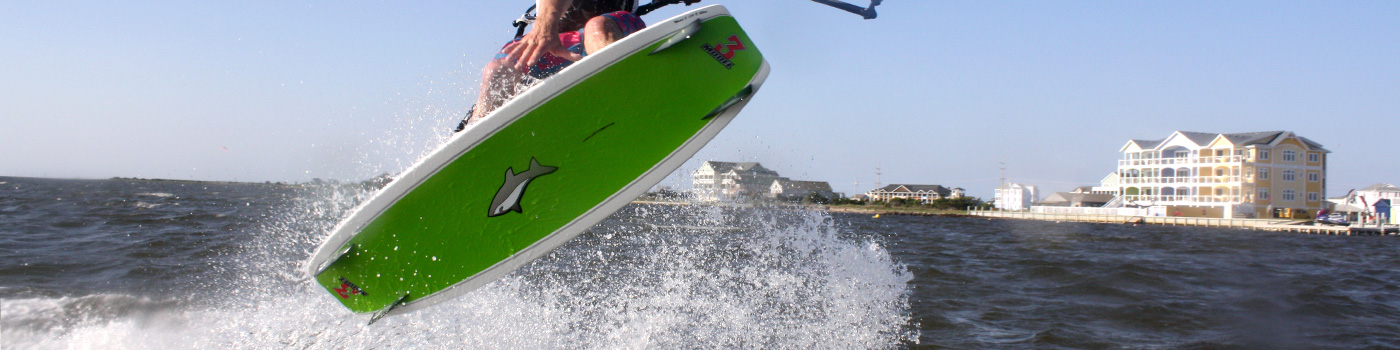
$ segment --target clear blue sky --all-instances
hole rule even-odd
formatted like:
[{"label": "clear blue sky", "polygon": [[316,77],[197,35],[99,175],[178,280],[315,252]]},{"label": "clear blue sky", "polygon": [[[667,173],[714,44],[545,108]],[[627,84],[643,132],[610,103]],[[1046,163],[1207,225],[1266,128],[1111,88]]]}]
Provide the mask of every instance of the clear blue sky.
[{"label": "clear blue sky", "polygon": [[[1400,125],[1400,1],[1251,2],[1247,1],[1125,1],[1040,2],[886,0],[877,20],[867,20],[805,0],[704,1],[729,6],[775,69],[764,87],[747,109],[684,170],[693,170],[700,160],[758,161],[790,178],[830,181],[837,190],[855,194],[874,186],[876,166],[883,168],[883,183],[919,183],[966,187],[972,195],[988,196],[997,183],[999,162],[1006,162],[1008,178],[1057,191],[1095,183],[1114,168],[1118,150],[1127,140],[1161,138],[1176,130],[1219,132],[1292,130],[1332,149],[1328,195],[1377,182],[1400,182],[1400,161],[1395,160]],[[513,31],[508,25],[530,1],[265,1],[243,2],[169,1],[9,1],[0,4],[0,175],[91,178],[128,177],[254,181],[304,181],[313,178],[359,179],[400,170],[443,139],[473,98],[480,68]],[[652,23],[685,10],[675,5],[645,18]]]}]

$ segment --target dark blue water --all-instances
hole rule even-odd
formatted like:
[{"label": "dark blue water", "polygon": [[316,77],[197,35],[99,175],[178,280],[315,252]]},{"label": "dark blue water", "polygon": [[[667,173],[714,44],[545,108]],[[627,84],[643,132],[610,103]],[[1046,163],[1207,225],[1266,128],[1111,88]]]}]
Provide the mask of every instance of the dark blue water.
[{"label": "dark blue water", "polygon": [[890,253],[914,273],[912,302],[915,321],[921,326],[922,346],[937,348],[1056,348],[1315,349],[1400,348],[1400,238],[1324,236],[1271,232],[1206,228],[1000,220],[885,216],[878,220],[852,218],[850,229],[856,232],[888,232]]},{"label": "dark blue water", "polygon": [[1393,237],[1349,237],[1181,227],[1133,226],[935,217],[870,216],[781,209],[632,205],[553,253],[484,288],[426,310],[388,318],[369,327],[300,275],[301,264],[334,224],[370,192],[360,185],[231,184],[122,180],[0,179],[0,348],[854,348],[1043,349],[1313,349],[1400,348],[1400,240]]}]

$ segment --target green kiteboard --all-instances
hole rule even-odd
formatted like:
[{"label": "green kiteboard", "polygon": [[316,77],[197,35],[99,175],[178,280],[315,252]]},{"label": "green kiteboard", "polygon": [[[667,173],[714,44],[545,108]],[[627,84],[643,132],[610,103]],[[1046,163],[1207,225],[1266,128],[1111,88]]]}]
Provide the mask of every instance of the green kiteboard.
[{"label": "green kiteboard", "polygon": [[382,316],[412,311],[472,291],[546,254],[623,207],[678,168],[730,122],[766,78],[769,67],[754,44],[724,7],[712,5],[684,13],[631,35],[591,55],[525,91],[411,167],[340,223],[307,264],[308,273],[344,306],[357,313],[373,313],[370,323]]}]

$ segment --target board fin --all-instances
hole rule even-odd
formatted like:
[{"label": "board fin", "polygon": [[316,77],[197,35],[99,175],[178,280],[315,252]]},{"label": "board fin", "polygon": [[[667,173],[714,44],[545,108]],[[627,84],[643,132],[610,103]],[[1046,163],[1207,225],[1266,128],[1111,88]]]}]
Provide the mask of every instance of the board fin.
[{"label": "board fin", "polygon": [[376,322],[380,319],[388,315],[391,311],[399,306],[403,305],[410,295],[406,293],[403,295],[394,302],[385,307],[385,308],[375,312],[371,317],[369,321],[366,325],[371,325]]},{"label": "board fin", "polygon": [[700,119],[705,120],[710,119],[722,113],[729,108],[751,96],[754,91],[754,85],[748,85],[733,96],[728,99],[720,105]]},{"label": "board fin", "polygon": [[664,50],[691,37],[691,36],[700,31],[701,27],[701,21],[697,19],[690,24],[675,33],[651,52],[648,55],[654,54]]},{"label": "board fin", "polygon": [[350,243],[338,253],[336,254],[334,258],[329,259],[318,266],[312,277],[318,276],[331,266],[335,262],[344,257],[348,255],[355,250],[357,244]]}]

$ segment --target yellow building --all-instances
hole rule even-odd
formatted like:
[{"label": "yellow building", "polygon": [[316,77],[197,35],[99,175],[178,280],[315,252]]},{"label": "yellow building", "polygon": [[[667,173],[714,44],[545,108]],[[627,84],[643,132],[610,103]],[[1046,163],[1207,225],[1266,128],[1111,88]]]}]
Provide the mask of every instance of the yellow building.
[{"label": "yellow building", "polygon": [[1324,206],[1326,185],[1326,163],[1328,151],[1319,144],[1288,131],[1278,131],[1224,134],[1177,131],[1162,140],[1131,140],[1119,150],[1124,154],[1117,167],[1118,191],[1124,205],[1149,206],[1166,206],[1167,215],[1206,217],[1264,218],[1277,217],[1309,218]]}]

